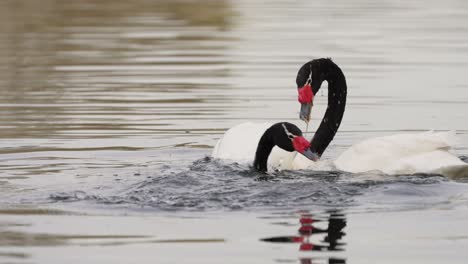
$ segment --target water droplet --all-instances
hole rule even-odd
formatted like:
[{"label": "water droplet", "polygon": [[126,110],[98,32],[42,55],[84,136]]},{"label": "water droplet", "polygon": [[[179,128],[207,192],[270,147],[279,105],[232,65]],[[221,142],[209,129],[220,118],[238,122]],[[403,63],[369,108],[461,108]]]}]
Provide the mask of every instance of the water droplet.
[{"label": "water droplet", "polygon": [[86,197],[86,193],[83,191],[75,191],[74,195],[76,199],[81,200],[85,199]]}]

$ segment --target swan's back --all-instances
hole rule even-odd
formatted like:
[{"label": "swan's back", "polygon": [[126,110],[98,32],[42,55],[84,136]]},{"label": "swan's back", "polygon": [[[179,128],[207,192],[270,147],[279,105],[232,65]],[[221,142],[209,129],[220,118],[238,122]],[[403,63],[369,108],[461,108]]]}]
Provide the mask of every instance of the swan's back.
[{"label": "swan's back", "polygon": [[243,161],[253,161],[258,143],[261,137],[264,133],[272,124],[268,123],[257,123],[247,122],[235,126],[226,131],[222,138],[217,143],[212,153],[212,158],[225,159],[242,162]]},{"label": "swan's back", "polygon": [[[468,164],[464,162],[449,152],[450,148],[456,141],[455,132],[426,132],[410,134],[400,134],[382,137],[372,138],[356,144],[345,151],[333,162],[325,160],[314,162],[295,152],[287,152],[275,146],[268,160],[269,167],[276,169],[287,169],[332,170],[337,169],[354,173],[377,171],[388,174],[440,173],[449,177],[456,175],[466,175],[468,171]],[[211,155],[215,158],[244,163],[253,163],[257,146],[262,134],[273,124],[267,123],[252,123],[248,122],[235,126],[228,130],[217,143]]]},{"label": "swan's back", "polygon": [[441,168],[449,166],[464,165],[465,163],[453,155],[448,152],[455,140],[455,132],[423,132],[425,133],[405,134],[400,134],[369,139],[352,146],[339,156],[335,161],[335,165],[338,169],[356,173],[377,170],[385,173],[392,174],[428,173],[433,172]]},{"label": "swan's back", "polygon": [[[220,159],[238,162],[241,163],[252,163],[255,157],[255,153],[260,139],[266,130],[274,124],[270,123],[257,123],[247,122],[235,126],[226,131],[222,138],[217,142],[211,156],[216,159]],[[277,169],[290,169],[293,159],[297,152],[288,152],[275,146],[272,151],[268,159],[268,166]]]}]

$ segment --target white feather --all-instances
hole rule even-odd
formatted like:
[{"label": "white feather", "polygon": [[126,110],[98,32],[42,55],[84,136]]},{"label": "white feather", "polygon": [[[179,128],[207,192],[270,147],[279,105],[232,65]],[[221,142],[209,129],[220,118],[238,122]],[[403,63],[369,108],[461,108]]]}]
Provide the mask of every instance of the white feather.
[{"label": "white feather", "polygon": [[[258,143],[261,137],[268,128],[274,124],[268,123],[257,123],[247,122],[235,126],[229,129],[217,143],[212,153],[212,158],[220,159],[242,163],[253,163]],[[291,165],[296,152],[288,152],[277,147],[274,147],[268,159],[268,166],[275,169],[291,169]]]},{"label": "white feather", "polygon": [[443,168],[452,166],[467,165],[457,157],[450,153],[449,151],[456,138],[454,132],[431,132],[408,134],[400,134],[369,139],[354,145],[341,154],[334,162],[336,168],[345,171],[356,173],[372,171],[379,171],[388,174],[434,173]]},{"label": "white feather", "polygon": [[[334,162],[323,160],[316,162],[310,160],[296,152],[287,152],[275,146],[268,160],[268,166],[275,169],[310,170],[318,170],[325,171],[337,169],[354,173],[359,173],[375,171],[388,174],[439,173],[448,176],[455,175],[459,176],[468,174],[468,165],[449,152],[450,148],[456,141],[455,132],[434,132],[430,131],[422,133],[402,134],[373,138],[363,141],[352,146],[341,154]],[[249,122],[237,125],[228,130],[217,143],[212,154],[214,158],[244,163],[252,163],[255,157],[256,148],[262,135],[272,124],[268,123],[253,123]]]}]

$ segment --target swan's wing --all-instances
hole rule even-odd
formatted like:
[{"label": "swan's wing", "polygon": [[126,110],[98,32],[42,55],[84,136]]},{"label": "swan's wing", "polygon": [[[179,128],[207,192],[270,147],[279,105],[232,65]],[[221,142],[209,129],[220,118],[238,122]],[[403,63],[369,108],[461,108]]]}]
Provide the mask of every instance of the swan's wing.
[{"label": "swan's wing", "polygon": [[440,174],[445,176],[451,179],[467,179],[468,177],[468,164],[466,163],[464,164],[445,167],[440,168],[432,172],[435,173]]},{"label": "swan's wing", "polygon": [[356,173],[377,170],[391,166],[395,159],[401,155],[402,150],[395,146],[394,141],[397,141],[391,136],[387,137],[381,137],[368,139],[352,146],[343,152],[334,162],[336,167],[341,170]]},{"label": "swan's wing", "polygon": [[[456,140],[454,132],[423,132],[425,133],[405,134],[400,134],[389,136],[369,139],[354,145],[340,155],[335,161],[335,165],[338,169],[356,173],[377,170],[391,174],[400,173],[408,173],[425,172],[442,167],[445,163],[449,166],[460,160],[448,152],[452,145]],[[433,152],[438,154],[428,155]],[[425,165],[426,169],[422,170]]]},{"label": "swan's wing", "polygon": [[463,165],[468,166],[465,162],[461,161],[459,158],[444,150],[437,150],[410,156],[401,158],[390,167],[385,168],[384,172],[388,174],[403,174],[426,173],[439,173],[440,170],[444,168],[448,171],[449,168]]},{"label": "swan's wing", "polygon": [[260,139],[263,134],[272,124],[268,123],[257,123],[247,122],[235,126],[226,131],[222,138],[217,143],[212,153],[212,158],[225,159],[241,162],[247,161],[252,162],[255,156],[257,146]]}]

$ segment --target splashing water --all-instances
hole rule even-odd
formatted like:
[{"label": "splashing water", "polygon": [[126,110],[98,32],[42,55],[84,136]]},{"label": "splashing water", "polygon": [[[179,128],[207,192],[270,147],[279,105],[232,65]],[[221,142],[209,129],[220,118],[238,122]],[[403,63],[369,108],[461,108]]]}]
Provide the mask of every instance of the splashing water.
[{"label": "splashing water", "polygon": [[[248,166],[235,163],[229,164],[206,157],[184,166],[170,166],[166,164],[154,170],[154,174],[148,176],[143,180],[125,187],[117,191],[105,194],[101,191],[74,191],[56,192],[49,195],[49,199],[55,202],[82,202],[119,206],[123,205],[137,209],[143,207],[155,210],[166,211],[233,210],[264,210],[286,208],[349,207],[362,206],[372,208],[373,203],[368,201],[362,204],[361,200],[376,196],[375,191],[381,195],[383,189],[386,195],[397,196],[401,200],[411,197],[410,206],[424,206],[427,202],[415,203],[413,198],[417,197],[426,200],[428,195],[432,193],[432,203],[444,202],[446,197],[453,189],[439,187],[444,186],[454,185],[444,177],[433,175],[389,176],[375,174],[355,175],[338,171],[277,171],[265,174],[254,171]],[[388,196],[377,199],[384,203]],[[444,189],[445,191],[434,192],[435,189]],[[404,201],[399,205],[404,207]],[[399,189],[404,191],[395,192]]]}]

